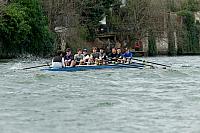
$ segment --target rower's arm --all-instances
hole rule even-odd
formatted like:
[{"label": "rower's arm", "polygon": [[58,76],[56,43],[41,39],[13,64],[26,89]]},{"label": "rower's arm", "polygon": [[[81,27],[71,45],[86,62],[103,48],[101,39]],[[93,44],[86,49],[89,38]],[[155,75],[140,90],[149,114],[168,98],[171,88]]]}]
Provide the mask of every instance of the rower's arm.
[{"label": "rower's arm", "polygon": [[65,67],[65,63],[63,62],[65,62],[63,57],[62,59],[62,67]]},{"label": "rower's arm", "polygon": [[77,55],[74,55],[74,60],[77,61]]},{"label": "rower's arm", "polygon": [[133,58],[133,53],[132,54],[131,52],[130,57]]},{"label": "rower's arm", "polygon": [[52,65],[53,63],[54,57],[52,60]]}]

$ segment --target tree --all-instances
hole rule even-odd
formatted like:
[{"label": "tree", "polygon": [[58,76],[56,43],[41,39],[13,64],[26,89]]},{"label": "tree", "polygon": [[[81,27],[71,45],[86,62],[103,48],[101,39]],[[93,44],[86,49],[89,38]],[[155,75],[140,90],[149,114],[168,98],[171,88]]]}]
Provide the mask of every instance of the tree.
[{"label": "tree", "polygon": [[27,39],[24,42],[24,47],[27,52],[32,53],[36,55],[44,55],[49,53],[52,51],[54,39],[53,41],[53,34],[49,31],[48,26],[48,22],[46,17],[44,16],[42,7],[41,6],[38,0],[15,0],[11,2],[14,3],[16,3],[22,6],[24,11],[26,14],[25,20],[29,23],[28,24],[31,28],[31,32],[27,35]]},{"label": "tree", "polygon": [[151,56],[156,56],[157,54],[157,50],[156,39],[154,34],[150,29],[148,39],[148,55]]},{"label": "tree", "polygon": [[183,7],[184,7],[184,10],[188,10],[194,12],[199,11],[200,10],[199,5],[200,7],[199,3],[200,4],[198,0],[186,0]]},{"label": "tree", "polygon": [[83,27],[87,28],[88,33],[88,39],[94,39],[95,37],[96,31],[94,31],[98,28],[99,28],[100,23],[98,22],[100,21],[107,15],[109,15],[109,9],[114,5],[117,3],[119,3],[118,0],[92,0],[94,1],[88,0],[80,0],[78,3],[79,6],[78,11],[80,15],[81,19],[80,23]]},{"label": "tree", "polygon": [[21,52],[21,44],[27,39],[27,35],[30,34],[31,28],[31,27],[28,23],[28,21],[24,18],[27,18],[26,12],[25,12],[23,7],[18,4],[14,4],[16,3],[5,6],[1,9],[0,24],[0,37],[3,44],[3,53],[7,54],[11,54],[12,53],[14,55],[20,52]]},{"label": "tree", "polygon": [[178,48],[179,54],[196,54],[200,53],[199,40],[199,30],[197,25],[195,21],[194,11],[197,11],[199,6],[197,6],[197,1],[193,0],[190,1],[186,1],[184,4],[184,6],[183,10],[179,11],[178,14],[180,17],[181,15],[182,21],[183,21],[182,26],[179,30],[182,30],[182,32],[185,32],[179,35],[178,38],[179,41],[184,40],[182,44],[179,44]]},{"label": "tree", "polygon": [[48,27],[48,23],[46,18],[43,13],[40,3],[36,0],[13,0],[6,5],[1,8],[0,25],[0,39],[2,43],[3,49],[2,51],[7,55],[15,55],[20,53],[27,52],[36,55],[44,55],[49,54],[52,50],[53,42],[54,42],[52,34],[49,30]]}]

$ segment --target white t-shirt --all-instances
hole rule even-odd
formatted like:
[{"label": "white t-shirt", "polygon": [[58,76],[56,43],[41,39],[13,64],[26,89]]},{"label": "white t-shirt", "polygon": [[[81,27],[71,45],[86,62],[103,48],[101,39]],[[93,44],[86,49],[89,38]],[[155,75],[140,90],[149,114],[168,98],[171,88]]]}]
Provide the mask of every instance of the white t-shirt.
[{"label": "white t-shirt", "polygon": [[64,60],[64,58],[62,58],[62,62],[53,62],[53,58],[52,61],[52,66],[50,67],[55,68],[60,68],[65,67]]}]

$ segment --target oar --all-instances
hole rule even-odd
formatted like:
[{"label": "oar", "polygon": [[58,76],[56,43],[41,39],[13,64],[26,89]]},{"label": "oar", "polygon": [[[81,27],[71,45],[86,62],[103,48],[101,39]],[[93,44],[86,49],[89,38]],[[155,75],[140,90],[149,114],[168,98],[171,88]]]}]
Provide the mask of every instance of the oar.
[{"label": "oar", "polygon": [[171,67],[171,66],[163,64],[152,62],[138,59],[134,58],[131,59],[139,61],[153,64],[167,67]]},{"label": "oar", "polygon": [[154,69],[155,67],[152,65],[143,63],[133,62],[133,63],[141,65],[148,66]]},{"label": "oar", "polygon": [[[129,64],[137,64],[141,65],[148,66],[154,69],[155,67],[152,65],[143,63],[133,62],[129,62]],[[130,60],[132,58],[127,58]],[[121,64],[121,63],[120,62],[120,64]],[[122,62],[122,64],[123,64],[123,63]]]},{"label": "oar", "polygon": [[24,68],[21,70],[28,70],[29,69],[42,67],[47,66],[51,66],[48,64],[43,64],[45,65],[41,65],[30,67]]},{"label": "oar", "polygon": [[128,66],[133,66],[137,64],[139,65],[143,65],[140,67],[148,66],[153,69],[156,68],[152,65],[143,63],[133,62],[131,62],[128,64],[121,63],[117,62],[116,65],[118,64]]}]

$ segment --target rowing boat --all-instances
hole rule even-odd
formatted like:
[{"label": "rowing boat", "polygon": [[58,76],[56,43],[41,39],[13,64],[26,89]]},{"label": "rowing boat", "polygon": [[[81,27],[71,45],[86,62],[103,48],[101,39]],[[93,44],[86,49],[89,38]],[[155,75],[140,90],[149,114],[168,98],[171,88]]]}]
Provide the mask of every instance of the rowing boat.
[{"label": "rowing boat", "polygon": [[93,70],[106,69],[110,69],[125,68],[136,68],[141,69],[145,67],[143,66],[145,65],[136,63],[133,63],[129,64],[117,64],[101,65],[81,65],[73,67],[56,68],[50,68],[52,67],[41,69],[43,71],[64,71],[69,72],[80,71]]},{"label": "rowing boat", "polygon": [[50,68],[52,67],[42,69],[40,70],[47,71],[64,71],[69,72],[80,71],[93,70],[106,69],[110,69],[125,68],[136,68],[141,69],[145,66],[144,65],[138,64],[114,64],[112,65],[81,65],[73,67],[56,68]]}]

